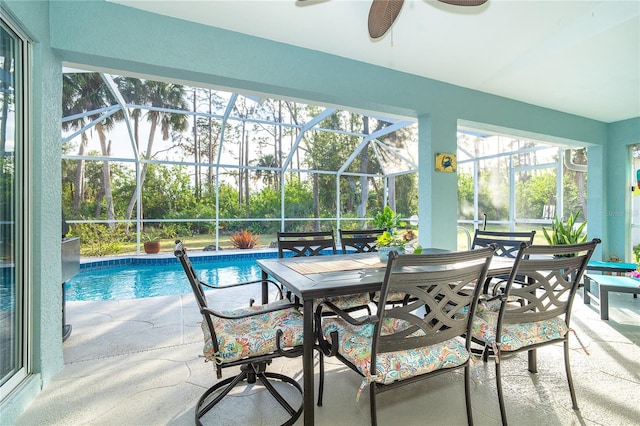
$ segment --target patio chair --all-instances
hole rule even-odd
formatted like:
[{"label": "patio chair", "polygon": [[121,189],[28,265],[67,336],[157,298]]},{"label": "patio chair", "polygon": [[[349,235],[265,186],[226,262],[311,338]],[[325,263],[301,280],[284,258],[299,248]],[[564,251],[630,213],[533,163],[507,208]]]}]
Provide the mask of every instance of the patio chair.
[{"label": "patio chair", "polygon": [[[337,254],[336,246],[333,231],[316,231],[314,232],[277,232],[278,253],[280,258],[285,257],[285,253],[289,252],[293,252],[293,257],[318,256],[323,255],[323,250],[329,249],[332,255]],[[337,297],[329,299],[348,312],[365,309],[370,313],[369,303],[371,302],[370,295],[367,293]]]},{"label": "patio chair", "polygon": [[317,231],[313,232],[277,232],[277,241],[279,258],[283,258],[287,252],[292,252],[294,257],[312,256],[323,255],[323,251],[328,249],[334,256],[337,253],[334,235],[333,231]]},{"label": "patio chair", "polygon": [[[377,314],[358,319],[354,318],[330,302],[323,302],[316,311],[316,321],[322,324],[318,344],[327,356],[334,356],[364,378],[358,394],[368,385],[370,396],[371,425],[377,424],[376,405],[376,394],[440,374],[464,368],[466,412],[468,423],[473,423],[470,393],[471,323],[480,293],[481,283],[486,276],[493,255],[494,247],[468,251],[436,254],[398,255],[396,251],[390,254],[381,292],[381,302],[378,306]],[[411,295],[414,300],[405,305],[384,308],[386,299],[392,292],[403,292]],[[325,307],[335,313],[338,317],[321,317],[318,312]],[[424,421],[423,413],[416,412],[416,422]]]},{"label": "patio chair", "polygon": [[[498,397],[503,425],[507,425],[507,419],[503,395],[501,371],[504,356],[528,350],[528,370],[532,373],[537,373],[537,348],[543,346],[564,343],[564,362],[573,408],[578,409],[570,368],[569,355],[569,339],[571,307],[581,279],[590,258],[600,240],[595,238],[592,242],[571,245],[539,246],[521,243],[510,277],[497,289],[497,295],[479,303],[473,323],[472,332],[473,341],[481,343],[484,347],[484,361],[489,356],[494,356]],[[525,281],[515,281],[520,277],[526,277]]]},{"label": "patio chair", "polygon": [[340,240],[343,254],[348,254],[348,247],[355,249],[355,253],[360,253],[377,252],[377,238],[384,233],[385,229],[361,230],[346,230],[340,229],[339,232]]},{"label": "patio chair", "polygon": [[533,242],[536,232],[535,230],[522,232],[507,232],[489,231],[477,229],[476,228],[471,248],[487,247],[491,244],[497,244],[497,249],[494,255],[505,257],[514,258],[516,257],[521,246],[521,242],[525,242],[531,245]]},{"label": "patio chair", "polygon": [[[275,357],[296,357],[302,355],[303,330],[302,315],[299,310],[300,306],[282,298],[282,289],[274,281],[266,280],[267,285],[272,285],[277,296],[277,301],[262,305],[254,305],[252,298],[247,308],[214,310],[207,300],[207,295],[215,302],[219,292],[239,292],[252,285],[262,285],[262,280],[212,287],[199,280],[182,242],[178,240],[175,245],[174,254],[179,260],[186,274],[203,318],[201,325],[204,336],[204,356],[207,361],[213,362],[218,380],[222,378],[222,369],[240,365],[240,374],[220,381],[205,391],[196,405],[195,419],[197,425],[202,425],[201,418],[231,392],[233,388],[243,382],[252,386],[258,380],[286,411],[288,418],[283,425],[293,425],[303,411],[302,397],[297,408],[292,407],[270,381],[275,380],[290,385],[302,395],[302,389],[296,380],[282,374],[266,372],[266,367]],[[206,295],[205,288],[214,292]]]},{"label": "patio chair", "polygon": [[[522,232],[508,232],[488,231],[476,229],[472,243],[471,248],[487,247],[493,243],[498,247],[494,255],[514,259],[518,253],[522,242],[532,245],[536,232],[535,230]],[[488,293],[492,281],[497,281],[506,280],[508,276],[489,277],[484,284],[483,293]],[[522,277],[518,280],[522,282]]]}]

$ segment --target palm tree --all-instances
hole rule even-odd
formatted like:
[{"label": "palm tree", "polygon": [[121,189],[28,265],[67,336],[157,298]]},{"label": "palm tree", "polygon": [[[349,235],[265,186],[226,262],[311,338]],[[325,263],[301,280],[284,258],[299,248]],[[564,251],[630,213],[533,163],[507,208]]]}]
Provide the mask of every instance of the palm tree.
[{"label": "palm tree", "polygon": [[[115,103],[113,97],[106,87],[99,73],[70,73],[63,75],[63,116],[69,116],[85,112],[90,113],[85,116],[63,123],[63,129],[81,129],[89,121],[98,120],[103,114],[97,111]],[[115,213],[111,185],[110,161],[104,161],[100,195],[97,200],[96,217],[101,213],[101,198],[105,197],[107,218],[111,222],[115,220]],[[106,138],[106,132],[114,127],[116,121],[122,119],[122,113],[116,113],[96,122],[95,128],[100,140],[101,150],[104,157],[110,157],[110,143],[108,144]],[[80,159],[76,174],[76,192],[74,196],[74,212],[78,211],[85,194],[84,179],[85,161]],[[87,135],[82,132],[78,155],[83,156],[88,140]],[[113,222],[108,226],[114,226]]]},{"label": "palm tree", "polygon": [[[255,179],[258,180],[262,179],[263,183],[268,186],[272,187],[277,190],[279,185],[278,180],[278,175],[276,171],[271,170],[255,169]],[[278,168],[279,166],[277,158],[272,154],[266,154],[253,161],[257,167],[272,168]]]},{"label": "palm tree", "polygon": [[[185,100],[185,92],[183,86],[171,83],[148,81],[143,82],[142,87],[138,87],[134,90],[123,93],[126,101],[159,108],[182,110],[187,111],[187,104]],[[147,120],[151,123],[149,135],[147,142],[147,147],[143,157],[148,160],[152,158],[154,140],[157,128],[160,127],[163,140],[168,140],[171,131],[184,131],[187,127],[187,119],[186,114],[174,113],[152,109],[146,113]],[[139,191],[144,182],[149,163],[143,163],[140,173],[140,182],[133,194],[126,212],[126,220],[130,219],[138,198]],[[136,147],[140,143],[136,140]],[[129,82],[132,87],[136,85]],[[136,139],[138,135],[136,130]]]},{"label": "palm tree", "polygon": [[3,59],[0,71],[4,75],[0,79],[1,106],[0,121],[0,152],[4,153],[6,148],[7,132],[7,123],[8,119],[9,105],[13,103],[13,89],[10,76],[12,71],[13,61],[13,52],[5,45],[0,46],[0,58]]},{"label": "palm tree", "polygon": [[[116,81],[119,90],[126,102],[136,105],[140,105],[144,103],[145,95],[145,86],[143,81],[137,78],[123,77],[118,77],[114,79]],[[140,108],[134,108],[130,110],[130,115],[133,120],[134,130],[133,129],[136,147],[139,151],[139,129],[140,119],[142,115],[142,112]]]}]

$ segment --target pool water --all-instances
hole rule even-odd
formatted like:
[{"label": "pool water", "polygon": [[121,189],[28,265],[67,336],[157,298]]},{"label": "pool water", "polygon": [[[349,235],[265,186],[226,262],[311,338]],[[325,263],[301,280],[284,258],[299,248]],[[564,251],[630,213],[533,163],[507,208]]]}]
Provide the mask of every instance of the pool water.
[{"label": "pool water", "polygon": [[[65,296],[67,301],[91,301],[131,299],[191,293],[192,291],[186,276],[180,264],[176,263],[165,265],[140,265],[116,266],[105,269],[84,270],[68,281],[65,286]],[[194,268],[199,279],[204,282],[213,286],[260,279],[261,271],[255,260],[237,260],[230,262],[223,262],[219,261],[194,263]]]}]

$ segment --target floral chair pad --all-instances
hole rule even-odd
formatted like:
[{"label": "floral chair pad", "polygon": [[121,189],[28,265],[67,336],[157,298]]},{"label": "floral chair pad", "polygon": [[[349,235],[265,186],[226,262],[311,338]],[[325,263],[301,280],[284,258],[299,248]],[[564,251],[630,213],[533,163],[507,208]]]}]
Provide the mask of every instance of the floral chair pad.
[{"label": "floral chair pad", "polygon": [[[334,304],[340,309],[345,310],[349,310],[355,308],[368,306],[371,301],[370,294],[368,293],[362,293],[353,295],[332,297],[323,299],[322,301],[328,301]],[[321,301],[319,300],[315,300],[313,308],[314,312]],[[322,312],[330,312],[329,308],[324,308]]]},{"label": "floral chair pad", "polygon": [[[354,326],[339,318],[324,319],[322,328],[326,339],[330,341],[330,332],[338,331],[338,349],[341,354],[354,365],[365,378],[365,382],[375,382],[387,384],[440,369],[456,367],[465,363],[470,356],[463,342],[457,339],[451,339],[442,343],[415,349],[378,354],[376,358],[377,362],[375,373],[371,374],[371,347],[374,328],[373,323],[358,327]],[[390,332],[407,328],[407,322],[391,318],[386,318],[382,325],[382,335],[389,334]],[[422,330],[413,335],[423,334]]]},{"label": "floral chair pad", "polygon": [[[387,296],[387,303],[403,303],[404,300],[407,295],[407,293],[403,292],[389,292]],[[375,301],[379,301],[380,299],[380,292],[375,292],[373,296],[373,300]]]},{"label": "floral chair pad", "polygon": [[[500,346],[501,351],[514,351],[526,346],[545,342],[564,337],[569,330],[564,320],[559,317],[547,320],[534,322],[513,324],[503,324]],[[488,343],[496,341],[496,328],[500,303],[498,299],[493,301],[479,304],[474,319],[472,327],[472,336],[476,339]]]},{"label": "floral chair pad", "polygon": [[[276,333],[278,329],[282,330],[281,347],[286,348],[302,345],[303,335],[303,328],[302,315],[296,308],[288,308],[277,311],[269,312],[239,319],[226,319],[212,316],[213,323],[217,338],[220,352],[216,355],[212,342],[211,334],[205,321],[200,324],[204,335],[204,344],[203,354],[207,360],[219,363],[231,362],[249,357],[267,354],[276,350]],[[263,310],[270,305],[262,305],[222,312],[223,314],[236,315]]]}]

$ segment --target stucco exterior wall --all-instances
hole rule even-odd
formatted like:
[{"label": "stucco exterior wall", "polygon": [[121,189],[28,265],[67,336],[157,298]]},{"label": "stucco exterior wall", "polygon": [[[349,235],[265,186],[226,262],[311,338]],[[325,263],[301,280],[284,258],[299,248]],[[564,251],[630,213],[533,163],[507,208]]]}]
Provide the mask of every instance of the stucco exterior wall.
[{"label": "stucco exterior wall", "polygon": [[31,308],[32,322],[29,335],[32,343],[32,373],[15,394],[2,408],[2,423],[9,425],[12,421],[63,366],[63,358],[61,334],[62,321],[61,316],[61,255],[60,251],[61,195],[60,127],[61,123],[61,63],[49,46],[49,3],[45,1],[2,1],[6,18],[16,22],[20,30],[32,40],[31,71],[30,88],[32,101],[30,105],[31,114],[28,157],[25,162],[30,168],[31,183],[25,182],[31,189],[32,214],[30,218],[32,239],[30,248],[32,304]]},{"label": "stucco exterior wall", "polygon": [[608,172],[605,176],[607,192],[606,202],[603,206],[603,215],[609,243],[610,254],[615,254],[629,262],[635,261],[631,251],[631,185],[636,184],[635,177],[635,171],[631,171],[631,161],[629,157],[629,145],[640,144],[640,117],[636,118],[609,124],[606,152],[606,168]]}]

